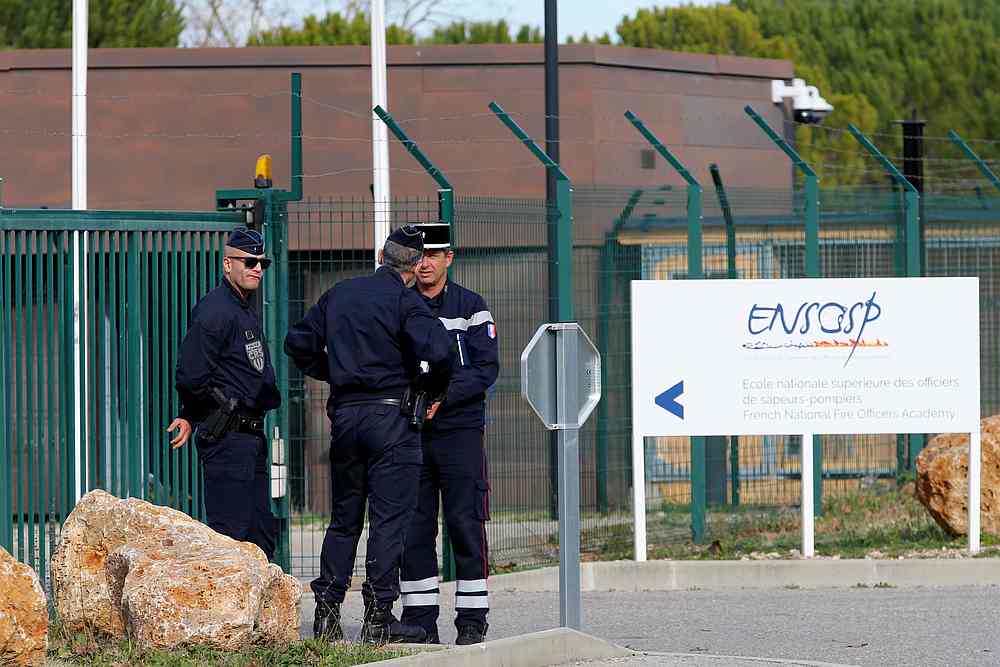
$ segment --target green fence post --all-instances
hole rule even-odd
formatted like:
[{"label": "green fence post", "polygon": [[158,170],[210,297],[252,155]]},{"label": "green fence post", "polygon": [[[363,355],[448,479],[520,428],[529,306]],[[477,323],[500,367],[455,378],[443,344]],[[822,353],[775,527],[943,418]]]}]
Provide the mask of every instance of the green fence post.
[{"label": "green fence post", "polygon": [[818,245],[819,206],[818,187],[818,175],[808,163],[804,161],[794,149],[770,127],[768,123],[748,105],[743,109],[772,142],[776,144],[790,159],[794,165],[805,176],[806,199],[805,222],[805,277],[820,277]]},{"label": "green fence post", "polygon": [[[614,263],[614,253],[615,237],[613,233],[607,233],[601,251],[598,302],[598,324],[597,341],[600,357],[606,367],[601,374],[601,396],[607,396],[607,370],[609,326],[609,313],[607,312],[612,290],[612,274]],[[607,486],[608,464],[608,401],[600,401],[597,407],[596,454],[596,484],[597,510],[602,513],[607,512],[608,507]]]},{"label": "green fence post", "polygon": [[302,137],[301,74],[296,72],[291,74],[291,150],[290,160],[291,164],[291,190],[287,196],[281,198],[285,201],[301,201],[303,197],[303,164]]},{"label": "green fence post", "polygon": [[[631,216],[644,192],[642,189],[636,189],[630,195],[625,206],[617,218],[612,231],[607,233],[601,249],[599,293],[598,298],[598,324],[597,343],[600,356],[607,368],[610,334],[608,305],[611,299],[615,261],[614,257],[617,233],[621,227]],[[608,434],[609,428],[608,401],[601,400],[597,407],[596,452],[596,491],[598,511],[604,513],[608,511]],[[601,396],[608,396],[608,373],[606,369],[601,375]]]},{"label": "green fence post", "polygon": [[734,222],[731,209],[719,169],[717,164],[711,163],[710,170],[720,207],[725,221],[727,261],[727,279],[736,279],[738,275],[736,264],[736,240]]},{"label": "green fence post", "polygon": [[[709,166],[720,207],[725,221],[727,260],[727,279],[736,279],[738,275],[736,264],[736,239],[734,222],[731,209],[719,169],[717,164],[713,163]],[[731,489],[731,504],[737,507],[740,503],[739,452],[739,436],[729,436],[728,443],[730,453]]]},{"label": "green fence post", "polygon": [[[688,263],[687,278],[692,279],[703,279],[702,188],[698,182],[683,165],[634,113],[629,110],[623,115],[687,183],[687,207],[688,241],[687,245]],[[705,538],[705,519],[707,499],[707,478],[706,443],[705,436],[692,436],[691,441],[692,536],[695,543],[702,543]]]},{"label": "green fence post", "polygon": [[[869,154],[876,159],[899,186],[903,189],[904,195],[905,225],[904,237],[905,241],[905,269],[906,277],[919,277],[921,273],[921,257],[919,207],[920,200],[919,193],[914,186],[897,168],[888,158],[884,156],[872,142],[852,124],[848,124],[848,130]],[[908,467],[913,469],[916,457],[924,447],[925,434],[909,434],[909,449]]]},{"label": "green fence post", "polygon": [[[554,174],[556,181],[556,211],[546,208],[547,223],[548,253],[549,319],[560,322],[570,322],[574,321],[572,198],[572,186],[568,177],[558,164],[549,157],[494,100],[487,106],[498,118],[529,150],[546,168],[548,174]],[[557,493],[559,474],[558,463],[557,436],[554,432],[549,434],[550,484],[554,492],[550,494],[550,517],[558,519]]]},{"label": "green fence post", "polygon": [[[252,201],[260,206],[262,219],[255,221],[264,231],[265,244],[275,261],[264,277],[263,311],[264,328],[279,390],[283,396],[288,396],[289,373],[287,356],[282,353],[280,345],[288,325],[288,304],[289,274],[287,220],[287,202],[303,200],[301,74],[294,71],[291,75],[290,114],[290,190],[263,188],[226,189],[216,191],[216,208],[221,211],[236,210],[252,210],[249,206],[238,208],[237,201]],[[275,465],[275,447],[279,448],[278,465],[287,465],[288,460],[289,406],[287,401],[283,401],[282,406],[266,418],[266,436],[270,444],[268,458],[269,465]],[[290,564],[289,537],[289,481],[286,474],[283,492],[279,497],[271,499],[272,510],[279,524],[278,537],[274,561],[288,572]]]},{"label": "green fence post", "polygon": [[[747,105],[744,110],[772,142],[784,152],[803,175],[805,182],[805,277],[816,278],[820,277],[819,253],[819,199],[818,176],[814,169],[781,137],[771,127],[751,106]],[[822,512],[823,459],[822,436],[813,435],[813,477],[814,515],[819,516]]]},{"label": "green fence post", "polygon": [[[451,225],[454,220],[454,188],[445,176],[426,156],[417,145],[403,130],[387,111],[378,105],[373,108],[373,112],[380,118],[397,139],[418,163],[435,181],[439,185],[438,196],[439,219]],[[456,577],[456,567],[453,548],[448,532],[447,523],[442,520],[442,557],[441,570],[444,581],[453,581]],[[449,278],[452,271],[449,267]]]},{"label": "green fence post", "polygon": [[[262,213],[262,220],[256,221],[264,237],[266,251],[275,260],[271,268],[264,273],[262,308],[266,339],[275,368],[276,381],[284,396],[288,395],[288,367],[281,347],[282,335],[287,329],[287,252],[283,237],[286,216],[284,212],[285,203],[278,198],[273,190],[261,188],[259,198],[259,209]],[[290,564],[287,496],[289,492],[286,467],[284,494],[275,498],[271,489],[272,510],[279,524],[278,536],[273,560],[287,572]],[[275,447],[282,448],[283,440],[288,435],[284,410],[287,401],[282,401],[282,407],[269,416],[265,440],[270,443],[269,460],[271,475],[275,472],[274,464],[287,464],[286,452],[276,452]],[[285,325],[282,329],[282,318]]]},{"label": "green fence post", "polygon": [[949,136],[952,140],[965,154],[968,157],[975,162],[980,171],[993,185],[1000,192],[1000,178],[996,175],[985,161],[980,158],[954,130],[949,130]]},{"label": "green fence post", "polygon": [[516,122],[494,101],[489,104],[489,108],[498,118],[532,153],[547,169],[555,172],[557,181],[557,193],[556,250],[555,257],[550,257],[550,281],[554,281],[556,286],[556,315],[559,322],[571,322],[574,316],[572,250],[573,245],[572,232],[572,187],[571,182],[560,166],[544,153]]},{"label": "green fence post", "polygon": [[[293,71],[290,77],[290,190],[272,189],[251,189],[249,199],[261,199],[264,219],[257,222],[263,226],[266,246],[275,260],[273,267],[265,276],[264,311],[265,331],[279,389],[283,396],[288,396],[289,386],[288,357],[282,353],[281,343],[288,326],[289,262],[288,254],[287,207],[288,201],[301,201],[303,197],[301,74]],[[278,447],[278,465],[284,468],[284,478],[279,481],[279,487],[284,484],[283,492],[276,498],[272,497],[272,511],[279,524],[279,528],[274,561],[287,572],[290,568],[290,523],[288,463],[289,407],[288,401],[283,401],[281,406],[268,421],[269,463],[274,471],[275,448]]]},{"label": "green fence post", "polygon": [[[8,329],[9,307],[8,291],[12,282],[12,277],[9,270],[7,244],[8,232],[0,225],[0,387],[12,387],[9,369],[10,356],[9,347],[12,338]],[[11,522],[13,511],[11,494],[12,468],[9,456],[9,429],[5,427],[0,432],[0,482],[2,486],[0,490],[0,546],[10,553],[13,552]],[[10,391],[5,390],[0,401],[0,423],[7,425],[13,423],[9,402]]]}]

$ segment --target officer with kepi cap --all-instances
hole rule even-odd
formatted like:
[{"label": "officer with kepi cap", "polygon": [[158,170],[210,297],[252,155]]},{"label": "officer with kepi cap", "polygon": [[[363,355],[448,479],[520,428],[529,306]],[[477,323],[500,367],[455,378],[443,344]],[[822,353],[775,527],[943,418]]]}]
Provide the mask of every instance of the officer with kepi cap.
[{"label": "officer with kepi cap", "polygon": [[339,609],[350,583],[368,502],[369,535],[366,554],[366,586],[370,591],[361,639],[372,643],[424,641],[426,634],[420,627],[401,624],[392,614],[392,605],[399,596],[399,567],[404,538],[416,501],[422,455],[419,431],[404,412],[408,390],[418,375],[419,361],[428,362],[431,394],[443,393],[451,372],[450,340],[443,325],[434,317],[418,293],[408,288],[423,254],[423,234],[411,225],[392,231],[380,253],[380,266],[372,275],[344,280],[329,289],[285,337],[285,351],[304,374],[329,383],[331,391],[326,410],[332,423],[331,466],[332,517],[322,546],[320,574],[311,584],[316,600],[314,636],[330,640],[343,638]]}]

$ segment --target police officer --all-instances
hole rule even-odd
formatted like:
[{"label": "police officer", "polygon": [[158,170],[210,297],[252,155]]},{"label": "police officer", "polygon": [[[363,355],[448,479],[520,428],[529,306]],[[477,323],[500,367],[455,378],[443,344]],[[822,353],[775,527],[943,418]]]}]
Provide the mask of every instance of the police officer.
[{"label": "police officer", "polygon": [[[208,526],[237,540],[256,543],[270,559],[274,555],[277,525],[270,509],[270,487],[264,424],[265,413],[280,406],[281,400],[259,317],[252,303],[253,292],[260,287],[263,271],[272,261],[264,256],[264,242],[259,232],[241,226],[229,234],[225,247],[222,283],[203,297],[192,311],[188,330],[182,344],[175,374],[175,385],[181,400],[180,416],[173,420],[167,430],[180,432],[170,441],[174,449],[184,445],[193,431],[199,459],[204,475],[204,499]],[[207,421],[224,427],[217,440],[211,441],[201,428]],[[234,408],[220,416],[219,409]]]},{"label": "police officer", "polygon": [[340,609],[350,582],[368,500],[369,533],[366,564],[367,580],[374,598],[361,630],[363,642],[423,642],[424,630],[402,624],[392,616],[392,605],[399,596],[399,566],[404,538],[416,501],[421,459],[420,433],[401,412],[401,401],[417,371],[419,359],[429,362],[432,373],[446,381],[450,373],[450,342],[444,327],[434,318],[418,294],[408,288],[423,253],[422,232],[406,225],[390,234],[379,257],[381,265],[373,275],[341,281],[321,296],[302,321],[290,328],[285,340],[285,350],[300,370],[313,378],[329,381],[331,394],[326,408],[332,423],[331,467],[332,517],[322,546],[320,576],[311,583],[317,604],[314,625],[315,637],[341,639]]},{"label": "police officer", "polygon": [[486,390],[496,381],[499,367],[496,325],[483,297],[449,280],[447,274],[454,257],[447,224],[434,223],[419,226],[425,231],[425,253],[416,273],[416,288],[432,312],[445,325],[457,350],[452,378],[444,400],[422,430],[423,456],[417,507],[405,543],[401,583],[403,610],[401,620],[425,628],[429,642],[438,643],[438,570],[435,547],[438,524],[439,494],[441,495],[445,520],[454,550],[457,574],[456,599],[457,645],[483,642],[488,625],[488,551],[485,524],[489,517],[488,502],[489,489],[484,436]]}]

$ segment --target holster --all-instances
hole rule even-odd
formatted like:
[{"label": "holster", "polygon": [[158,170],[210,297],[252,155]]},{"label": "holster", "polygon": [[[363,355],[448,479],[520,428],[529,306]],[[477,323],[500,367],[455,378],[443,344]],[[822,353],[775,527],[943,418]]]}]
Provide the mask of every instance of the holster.
[{"label": "holster", "polygon": [[421,388],[413,386],[407,388],[400,405],[400,411],[403,416],[407,418],[411,426],[418,430],[422,428],[426,417],[427,405],[427,392]]},{"label": "holster", "polygon": [[198,438],[208,444],[215,444],[222,440],[226,435],[237,426],[239,418],[236,399],[227,399],[220,390],[214,388],[211,392],[215,400],[219,403],[219,407],[208,416],[202,423],[198,433]]}]

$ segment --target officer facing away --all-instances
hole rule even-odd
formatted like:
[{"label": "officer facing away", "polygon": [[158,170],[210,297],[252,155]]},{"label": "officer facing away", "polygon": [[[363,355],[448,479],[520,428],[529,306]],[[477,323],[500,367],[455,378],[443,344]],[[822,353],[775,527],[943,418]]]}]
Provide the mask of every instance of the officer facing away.
[{"label": "officer facing away", "polygon": [[488,601],[488,551],[485,523],[489,518],[487,468],[484,435],[486,389],[495,383],[499,367],[496,325],[483,297],[449,280],[446,273],[454,258],[448,224],[433,223],[419,226],[425,231],[425,252],[416,272],[416,288],[434,315],[443,323],[457,348],[452,378],[445,398],[422,432],[423,458],[417,507],[406,537],[401,582],[403,611],[401,621],[425,628],[430,643],[438,643],[438,568],[435,548],[438,525],[439,492],[442,498],[445,521],[454,550],[457,574],[456,601],[458,645],[484,642],[487,627]]},{"label": "officer facing away", "polygon": [[320,576],[310,584],[317,600],[314,636],[330,640],[343,638],[339,609],[349,587],[368,500],[369,533],[365,574],[374,597],[363,625],[362,640],[375,643],[424,641],[423,629],[402,624],[392,616],[392,605],[399,596],[399,567],[404,538],[416,502],[421,460],[420,433],[400,411],[403,397],[417,373],[418,360],[425,360],[444,385],[451,371],[449,336],[417,293],[407,288],[423,253],[422,233],[411,225],[395,230],[387,239],[379,258],[381,265],[373,275],[341,281],[327,291],[285,338],[285,351],[304,374],[330,383],[331,394],[326,408],[332,424],[331,465],[332,517],[322,546]]},{"label": "officer facing away", "polygon": [[270,487],[264,424],[265,412],[280,407],[281,400],[258,314],[251,302],[252,293],[259,288],[263,271],[272,261],[264,257],[264,242],[258,231],[240,227],[229,234],[224,250],[222,283],[199,300],[191,314],[189,329],[182,343],[174,381],[181,400],[180,416],[174,419],[167,431],[180,430],[170,443],[175,449],[184,445],[194,429],[194,439],[204,476],[204,499],[208,526],[236,540],[254,542],[272,559],[274,555],[277,525],[270,509]]}]

